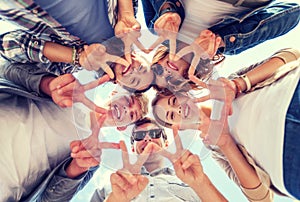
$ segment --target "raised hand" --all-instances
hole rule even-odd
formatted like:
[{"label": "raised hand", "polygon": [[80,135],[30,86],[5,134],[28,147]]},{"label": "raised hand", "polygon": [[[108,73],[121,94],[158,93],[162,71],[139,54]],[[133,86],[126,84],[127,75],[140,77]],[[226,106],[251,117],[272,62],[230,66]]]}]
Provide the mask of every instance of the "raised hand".
[{"label": "raised hand", "polygon": [[159,151],[160,154],[165,157],[169,159],[172,163],[176,174],[178,178],[184,182],[192,187],[194,187],[198,185],[201,186],[197,183],[201,182],[204,175],[201,163],[199,157],[196,155],[191,153],[190,151],[183,148],[181,140],[179,135],[178,134],[178,126],[173,126],[172,128],[173,130],[174,140],[176,148],[176,152],[175,153],[171,153],[167,150],[163,150]]},{"label": "raised hand", "polygon": [[54,102],[61,107],[70,107],[74,104],[72,103],[80,102],[82,103],[92,110],[102,114],[106,113],[106,110],[98,106],[85,96],[85,91],[92,89],[108,81],[109,81],[109,79],[108,75],[104,75],[104,76],[96,80],[91,82],[84,85],[80,84],[80,82],[71,74],[66,74],[58,77],[52,80],[49,85],[50,91],[51,96]]},{"label": "raised hand", "polygon": [[228,123],[228,117],[224,112],[220,120],[213,120],[204,113],[200,108],[200,113],[201,123],[200,128],[201,132],[200,136],[203,140],[203,143],[207,145],[216,145],[220,147],[222,147],[226,145],[232,141],[232,137],[229,130]]},{"label": "raised hand", "polygon": [[174,59],[174,60],[178,60],[183,57],[183,56],[192,52],[194,55],[193,59],[189,68],[188,74],[189,76],[194,75],[197,66],[201,58],[206,59],[212,59],[213,57],[216,53],[218,49],[221,42],[221,38],[215,35],[215,34],[208,30],[203,30],[200,34],[194,41],[192,44],[183,48],[177,53],[175,58]]},{"label": "raised hand", "polygon": [[122,151],[123,167],[121,170],[125,171],[123,172],[128,172],[132,174],[140,174],[141,170],[141,168],[147,160],[149,156],[152,151],[152,147],[149,145],[153,143],[148,144],[142,153],[137,156],[137,161],[133,164],[130,163],[130,161],[128,151],[125,143],[123,142],[125,141],[120,141],[120,147]]},{"label": "raised hand", "polygon": [[118,63],[127,67],[128,66],[130,65],[126,60],[118,56],[114,55],[108,54],[104,45],[100,44],[93,44],[89,45],[84,45],[84,50],[81,54],[79,60],[79,62],[85,69],[90,70],[96,70],[96,71],[102,68],[104,72],[106,72],[112,80],[114,78],[114,74],[112,70],[107,63],[107,62],[111,62]]},{"label": "raised hand", "polygon": [[225,112],[229,115],[233,114],[232,107],[232,103],[235,98],[235,93],[236,89],[235,88],[235,84],[231,81],[227,79],[222,77],[217,80],[210,79],[207,83],[200,81],[200,79],[193,75],[191,77],[190,75],[190,80],[194,82],[197,85],[201,87],[205,88],[209,90],[209,94],[205,96],[199,98],[195,98],[194,101],[197,102],[202,102],[206,101],[210,99],[217,100],[222,102],[225,103]]},{"label": "raised hand", "polygon": [[67,174],[71,177],[75,177],[82,173],[86,171],[91,167],[98,166],[101,160],[102,149],[119,149],[120,147],[119,143],[105,142],[99,142],[98,137],[99,132],[105,119],[105,116],[101,117],[97,122],[93,113],[91,113],[91,126],[92,134],[87,138],[83,140],[78,140],[70,142],[71,156],[73,159],[66,170]]},{"label": "raised hand", "polygon": [[147,185],[149,181],[148,178],[139,174],[132,175],[121,171],[117,171],[116,173],[111,174],[110,178],[112,189],[112,191],[108,197],[107,201],[115,201],[126,202],[130,201],[137,196],[144,190]]},{"label": "raised hand", "polygon": [[131,64],[132,63],[131,54],[131,48],[134,43],[141,51],[147,52],[145,48],[142,43],[138,39],[141,35],[140,31],[141,27],[139,23],[134,17],[135,16],[127,16],[118,21],[115,27],[115,33],[116,37],[121,38],[124,44],[124,52],[126,60]]},{"label": "raised hand", "polygon": [[150,150],[145,148],[144,154],[145,152],[146,154],[139,155],[137,161],[133,164],[130,163],[129,158],[128,151],[124,141],[120,141],[120,147],[122,151],[123,168],[112,174],[110,178],[111,183],[112,187],[112,191],[108,197],[106,201],[122,201],[126,202],[130,201],[135,197],[139,195],[145,188],[149,182],[148,178],[140,174],[141,168],[145,162],[148,158]]},{"label": "raised hand", "polygon": [[170,46],[169,55],[171,61],[174,57],[176,52],[176,41],[177,35],[181,21],[180,17],[177,13],[173,13],[169,12],[164,14],[157,19],[154,25],[154,29],[158,35],[159,37],[150,47],[149,49],[150,51],[166,40],[169,40],[169,48]]}]

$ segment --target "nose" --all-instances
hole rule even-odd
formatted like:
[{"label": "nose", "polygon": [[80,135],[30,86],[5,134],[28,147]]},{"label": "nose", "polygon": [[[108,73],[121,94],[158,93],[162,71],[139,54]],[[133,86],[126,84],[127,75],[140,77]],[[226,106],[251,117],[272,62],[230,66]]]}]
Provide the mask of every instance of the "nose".
[{"label": "nose", "polygon": [[152,138],[147,134],[144,139],[145,142],[151,142],[152,140]]}]

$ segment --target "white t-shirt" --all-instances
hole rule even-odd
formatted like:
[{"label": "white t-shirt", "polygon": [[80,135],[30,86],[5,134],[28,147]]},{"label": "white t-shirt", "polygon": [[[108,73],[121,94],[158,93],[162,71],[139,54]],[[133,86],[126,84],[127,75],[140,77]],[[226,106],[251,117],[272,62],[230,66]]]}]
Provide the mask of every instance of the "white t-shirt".
[{"label": "white t-shirt", "polygon": [[201,31],[210,27],[225,17],[226,15],[241,12],[248,9],[245,7],[235,7],[228,3],[216,0],[205,0],[207,1],[199,0],[186,0],[183,1],[185,9],[185,18],[179,33],[178,39],[184,42],[189,44],[193,42],[195,38],[199,35]]},{"label": "white t-shirt", "polygon": [[47,175],[55,167],[70,155],[69,144],[72,140],[80,139],[90,133],[84,129],[85,121],[77,123],[78,127],[74,127],[74,118],[78,118],[84,120],[85,115],[79,112],[76,108],[62,109],[50,101],[38,102],[22,97],[15,96],[11,96],[7,99],[0,101],[0,126],[1,130],[0,139],[0,151],[1,155],[0,162],[0,201],[5,201],[9,200],[19,201],[21,197],[27,196]]},{"label": "white t-shirt", "polygon": [[[272,183],[282,192],[289,195],[284,186],[283,173],[283,154],[284,132],[286,114],[300,76],[300,68],[298,67],[283,78],[271,85],[242,96],[233,102],[233,114],[229,119],[229,124],[231,132],[237,142],[245,146],[245,147],[249,153],[255,160],[270,176]],[[289,65],[299,65],[299,61],[286,64]]]}]

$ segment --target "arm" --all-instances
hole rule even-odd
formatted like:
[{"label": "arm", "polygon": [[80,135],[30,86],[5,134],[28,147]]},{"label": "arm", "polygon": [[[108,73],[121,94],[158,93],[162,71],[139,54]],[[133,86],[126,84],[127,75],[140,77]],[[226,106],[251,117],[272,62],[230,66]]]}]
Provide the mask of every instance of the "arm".
[{"label": "arm", "polygon": [[4,59],[13,63],[36,63],[40,66],[44,64],[43,68],[55,74],[72,73],[78,70],[78,66],[82,66],[88,70],[97,70],[101,68],[113,78],[114,74],[106,62],[111,61],[127,66],[129,65],[127,61],[117,56],[111,55],[106,53],[106,48],[101,44],[94,44],[87,46],[82,49],[78,47],[68,47],[52,41],[47,41],[42,38],[39,38],[23,30],[16,30],[18,31],[9,32],[0,36],[0,54]]},{"label": "arm", "polygon": [[261,182],[256,173],[254,169],[247,161],[238,148],[233,149],[233,151],[229,151],[230,159],[235,158],[235,153],[237,153],[237,160],[233,160],[231,163],[224,155],[218,151],[213,151],[213,157],[219,164],[224,170],[230,179],[240,186],[240,188],[249,201],[255,201],[268,202],[273,201],[273,192],[271,192],[270,188]]},{"label": "arm", "polygon": [[200,110],[201,117],[202,123],[201,128],[202,132],[200,136],[203,138],[203,142],[208,145],[215,145],[219,147],[222,153],[226,158],[221,158],[221,164],[224,169],[230,178],[234,180],[238,184],[239,184],[244,194],[245,194],[249,201],[272,201],[272,196],[270,192],[268,187],[262,184],[260,179],[254,168],[246,159],[241,152],[234,141],[229,131],[228,122],[228,114],[223,112],[220,121],[222,124],[222,129],[219,133],[218,137],[214,137],[214,134],[208,133],[208,129],[210,125],[212,120],[207,116],[210,114],[206,114]]},{"label": "arm", "polygon": [[219,35],[224,40],[225,47],[218,50],[227,55],[235,55],[240,53],[263,42],[283,35],[287,33],[292,29],[298,25],[299,19],[299,6],[297,3],[289,2],[273,2],[264,7],[250,11],[246,11],[241,13],[232,15],[235,19],[229,18],[225,19],[220,23],[208,29]]},{"label": "arm", "polygon": [[29,33],[24,30],[18,30],[10,32],[1,35],[0,40],[1,44],[0,45],[0,55],[7,60],[11,61],[12,62],[18,62],[22,63],[31,62],[47,63],[50,61],[43,55],[43,51],[45,44],[46,40],[42,40]]},{"label": "arm", "polygon": [[200,161],[199,156],[195,155],[188,151],[186,151],[178,160],[173,163],[174,168],[177,176],[180,179],[191,187],[196,193],[201,200],[202,201],[218,201],[222,202],[223,201],[227,201],[226,199],[217,189],[212,183],[208,177],[203,171],[203,169]]},{"label": "arm", "polygon": [[88,181],[90,180],[97,168],[98,167],[93,167],[86,172],[76,178],[69,178],[66,173],[66,169],[69,165],[72,160],[71,158],[66,158],[63,162],[53,169],[51,173],[47,175],[47,178],[43,180],[43,181],[27,199],[26,201],[55,201],[59,202],[60,201],[67,201],[71,200],[74,195],[81,189],[85,186]]},{"label": "arm", "polygon": [[40,97],[47,97],[48,93],[44,92],[40,86],[40,85],[46,77],[53,78],[57,77],[56,76],[40,68],[35,64],[12,63],[9,66],[0,68],[0,77],[4,78],[14,83],[23,87],[27,90],[27,92],[37,95]]},{"label": "arm", "polygon": [[[251,91],[255,89],[256,87],[260,86],[262,87],[267,84],[276,80],[275,76],[279,78],[284,75],[284,71],[279,71],[283,65],[289,62],[296,60],[300,57],[300,52],[295,49],[284,49],[279,51],[273,55],[268,59],[264,61],[259,63],[243,69],[239,71],[235,74],[230,76],[231,77],[238,75],[240,76],[234,78],[233,80],[236,86],[238,93]],[[245,79],[241,75],[245,75],[248,79],[250,89],[247,89],[247,84]]]},{"label": "arm", "polygon": [[72,63],[72,47],[65,46],[54,42],[51,42],[49,37],[49,42],[41,37],[38,37],[24,30],[18,30],[2,34],[1,37],[0,52],[1,56],[10,61],[24,63],[28,62],[32,63],[36,62],[40,63],[59,62],[68,63]]}]

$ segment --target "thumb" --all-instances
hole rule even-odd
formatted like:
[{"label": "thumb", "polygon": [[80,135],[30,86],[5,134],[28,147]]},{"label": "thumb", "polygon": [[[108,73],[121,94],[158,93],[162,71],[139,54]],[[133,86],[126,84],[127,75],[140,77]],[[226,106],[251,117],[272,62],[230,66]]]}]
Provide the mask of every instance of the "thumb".
[{"label": "thumb", "polygon": [[133,30],[138,31],[141,29],[141,26],[137,21],[132,27]]}]

